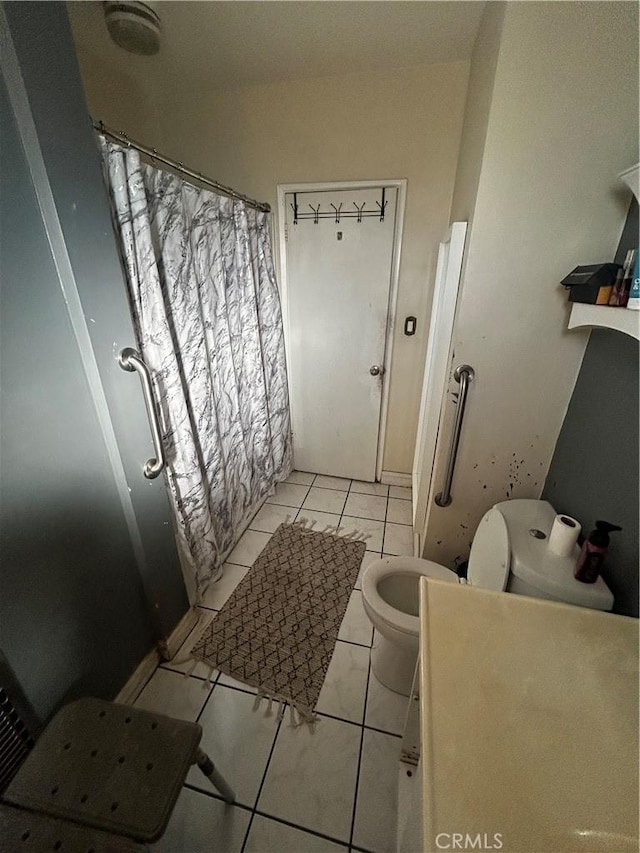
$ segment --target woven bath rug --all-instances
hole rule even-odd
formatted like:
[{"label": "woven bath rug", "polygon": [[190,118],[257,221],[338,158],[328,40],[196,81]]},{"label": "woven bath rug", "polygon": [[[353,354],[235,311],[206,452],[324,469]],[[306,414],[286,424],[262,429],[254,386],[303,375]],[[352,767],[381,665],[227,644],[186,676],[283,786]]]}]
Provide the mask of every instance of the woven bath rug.
[{"label": "woven bath rug", "polygon": [[279,703],[278,716],[282,718],[287,702],[294,725],[315,720],[314,711],[334,649],[338,634],[359,570],[366,546],[355,534],[341,536],[333,532],[316,532],[302,523],[280,525],[250,569],[221,610],[204,630],[191,651],[191,657],[257,689],[256,708],[265,699],[270,714],[274,702]]}]

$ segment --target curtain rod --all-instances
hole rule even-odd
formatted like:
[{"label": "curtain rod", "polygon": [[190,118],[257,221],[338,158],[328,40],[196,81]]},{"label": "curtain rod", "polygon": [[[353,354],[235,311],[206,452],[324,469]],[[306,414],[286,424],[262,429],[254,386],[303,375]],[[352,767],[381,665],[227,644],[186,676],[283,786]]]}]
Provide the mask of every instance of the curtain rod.
[{"label": "curtain rod", "polygon": [[161,162],[173,169],[206,185],[230,197],[243,201],[251,207],[264,212],[271,212],[269,203],[257,201],[197,172],[186,167],[181,163],[156,151],[128,137],[126,133],[114,130],[106,126],[101,122],[93,121],[93,126],[96,131],[109,138],[128,147],[134,148],[153,160]]}]

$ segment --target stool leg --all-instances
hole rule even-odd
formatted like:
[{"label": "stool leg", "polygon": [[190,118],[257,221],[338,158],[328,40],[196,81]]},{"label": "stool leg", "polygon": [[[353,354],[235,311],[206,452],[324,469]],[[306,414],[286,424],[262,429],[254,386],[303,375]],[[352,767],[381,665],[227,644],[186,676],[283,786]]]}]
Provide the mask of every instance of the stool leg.
[{"label": "stool leg", "polygon": [[222,775],[215,767],[212,761],[209,757],[202,749],[198,748],[197,751],[196,760],[199,768],[203,773],[220,793],[225,801],[230,804],[234,803],[236,798],[235,792],[228,784]]}]

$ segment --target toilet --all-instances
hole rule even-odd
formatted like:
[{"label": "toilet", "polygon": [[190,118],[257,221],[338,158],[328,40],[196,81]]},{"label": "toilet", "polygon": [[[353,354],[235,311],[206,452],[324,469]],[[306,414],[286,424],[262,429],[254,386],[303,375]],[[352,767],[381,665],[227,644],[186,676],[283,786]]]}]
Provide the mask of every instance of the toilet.
[{"label": "toilet", "polygon": [[474,537],[470,554],[466,581],[447,568],[431,561],[413,557],[390,557],[371,563],[362,576],[362,595],[364,608],[375,629],[371,663],[374,674],[383,685],[402,695],[409,696],[417,659],[419,630],[419,579],[423,576],[453,583],[466,583],[481,588],[547,599],[605,611],[613,608],[613,595],[601,577],[592,585],[575,580],[573,573],[579,550],[577,544],[572,556],[566,558],[558,556],[548,550],[548,538],[557,511],[546,501],[521,499],[498,503],[483,516]]}]

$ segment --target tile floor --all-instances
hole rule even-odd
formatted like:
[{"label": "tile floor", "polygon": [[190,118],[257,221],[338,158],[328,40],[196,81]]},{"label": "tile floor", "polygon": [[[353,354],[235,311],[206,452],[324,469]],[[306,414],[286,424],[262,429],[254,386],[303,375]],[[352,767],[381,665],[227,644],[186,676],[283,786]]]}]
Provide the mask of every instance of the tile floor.
[{"label": "tile floor", "polygon": [[288,715],[279,723],[261,708],[253,712],[253,689],[218,672],[210,685],[201,667],[185,678],[185,666],[170,662],[160,665],[135,702],[137,706],[198,722],[203,728],[202,745],[236,789],[237,805],[227,806],[196,767],[191,769],[164,837],[151,849],[171,853],[329,853],[340,851],[391,853],[396,849],[398,762],[407,700],[381,686],[369,668],[373,631],[362,605],[359,576],[370,561],[387,555],[412,554],[411,490],[294,471],[261,508],[227,561],[223,578],[208,591],[203,606],[215,611],[221,608],[281,522],[298,518],[316,519],[318,523],[365,530],[372,535],[345,615],[317,708],[321,718],[312,731],[307,727],[291,728]]}]

